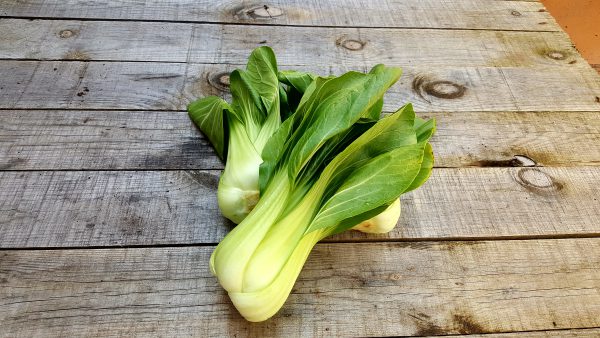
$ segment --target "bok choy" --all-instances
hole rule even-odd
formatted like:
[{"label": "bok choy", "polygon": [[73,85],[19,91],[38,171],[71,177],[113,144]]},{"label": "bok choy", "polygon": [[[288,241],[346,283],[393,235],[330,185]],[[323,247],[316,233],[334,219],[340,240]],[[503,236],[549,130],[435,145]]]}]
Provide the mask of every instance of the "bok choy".
[{"label": "bok choy", "polygon": [[398,80],[401,72],[399,68],[389,68],[379,65],[368,74],[350,72],[338,77],[316,78],[306,89],[295,110],[279,127],[262,147],[259,181],[260,200],[246,218],[221,241],[211,256],[210,267],[240,313],[249,321],[263,321],[275,314],[285,302],[313,246],[323,238],[349,229],[385,211],[403,194],[422,185],[428,179],[433,163],[432,147],[428,142],[434,131],[434,120],[426,121],[416,118],[412,106],[408,104],[389,116],[380,119],[373,113],[381,110],[383,96],[387,89]]},{"label": "bok choy", "polygon": [[[317,76],[309,73],[294,71],[278,71],[274,52],[268,47],[260,47],[253,51],[249,59],[246,70],[235,70],[230,77],[230,85],[232,96],[232,105],[215,96],[205,97],[188,105],[189,116],[209,139],[221,159],[226,161],[225,169],[220,179],[217,196],[220,209],[223,215],[235,223],[241,222],[255,206],[259,198],[259,167],[262,162],[261,154],[267,139],[271,136],[284,120],[295,112],[303,94]],[[365,232],[381,233],[390,231],[397,223],[400,213],[399,200],[383,213],[354,227],[354,229]],[[382,100],[368,112],[368,116],[363,117],[363,122],[377,120],[381,114]]]}]

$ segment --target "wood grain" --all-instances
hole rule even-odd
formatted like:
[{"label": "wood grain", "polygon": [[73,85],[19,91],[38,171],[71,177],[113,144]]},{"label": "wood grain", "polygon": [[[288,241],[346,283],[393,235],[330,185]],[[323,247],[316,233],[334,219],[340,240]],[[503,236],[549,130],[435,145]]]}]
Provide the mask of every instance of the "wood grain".
[{"label": "wood grain", "polygon": [[2,336],[61,336],[65,334],[93,336],[153,335],[184,336],[368,336],[465,334],[594,327],[600,326],[600,296],[597,289],[600,284],[600,239],[567,239],[494,242],[450,242],[345,244],[319,244],[311,254],[286,304],[273,319],[260,323],[247,323],[238,315],[207,268],[211,247],[149,248],[97,250],[0,251],[0,281],[0,319],[3,323]]},{"label": "wood grain", "polygon": [[11,59],[141,61],[245,64],[251,51],[261,45],[274,46],[279,64],[301,66],[314,65],[317,58],[319,64],[349,66],[383,64],[389,65],[454,66],[502,66],[529,67],[576,61],[581,65],[586,64],[564,32],[487,31],[473,30],[326,28],[318,27],[285,27],[253,26],[205,24],[96,21],[2,19],[0,23],[3,42],[0,46],[0,58]]},{"label": "wood grain", "polygon": [[[196,98],[208,95],[225,95],[228,90],[217,82],[220,75],[231,71],[237,66],[221,65],[166,63],[110,62],[19,61],[0,61],[0,74],[7,74],[0,78],[0,108],[19,109],[118,109],[141,110],[184,110],[187,104]],[[402,78],[387,94],[384,107],[385,111],[394,111],[405,102],[412,102],[417,112],[445,111],[547,111],[550,106],[552,111],[600,111],[600,76],[589,67],[574,67],[568,64],[563,67],[551,66],[535,68],[493,67],[443,67],[405,66]],[[338,74],[351,70],[368,71],[368,66],[346,67],[311,66],[307,67],[282,67],[286,69],[303,69],[323,75]]]},{"label": "wood grain", "polygon": [[205,0],[161,1],[157,0],[138,2],[120,0],[111,2],[108,6],[104,2],[72,0],[58,2],[39,0],[8,0],[0,3],[0,15],[15,17],[52,18],[66,18],[179,21],[273,25],[392,27],[433,28],[501,29],[506,30],[560,30],[554,19],[547,12],[543,11],[543,5],[537,2],[509,1],[496,1],[485,3],[473,0],[456,0],[444,3],[434,0],[428,0],[411,3],[399,1],[382,0],[324,1],[277,0],[269,1],[266,10],[261,3],[241,4],[237,1],[227,0],[209,1]]},{"label": "wood grain", "polygon": [[207,140],[191,121],[186,112],[120,111],[52,111],[5,111],[0,114],[0,170],[46,170],[116,169],[222,169],[223,165]]},{"label": "wood grain", "polygon": [[[216,156],[210,144],[193,124],[185,112],[134,111],[5,111],[0,114],[0,170],[18,170],[171,169],[222,169],[223,165]],[[600,165],[600,123],[595,112],[473,112],[469,113],[423,113],[421,117],[437,119],[437,130],[432,142],[436,157],[435,167],[496,166],[504,167],[528,165],[553,166]]]},{"label": "wood grain", "polygon": [[537,331],[519,332],[503,333],[493,334],[489,334],[461,335],[457,337],[482,338],[500,338],[523,337],[539,338],[560,337],[570,338],[573,337],[584,337],[595,338],[600,336],[600,328],[592,328],[588,329],[574,329],[552,330]]},{"label": "wood grain", "polygon": [[[3,171],[0,175],[0,248],[30,248],[211,243],[217,243],[233,226],[220,216],[216,200],[218,171],[41,171],[37,172]],[[556,237],[574,235],[600,235],[600,224],[594,220],[600,212],[600,172],[594,167],[565,167],[561,168],[444,168],[434,169],[431,178],[422,188],[402,196],[402,214],[399,224],[391,233],[383,235],[367,235],[356,232],[348,232],[329,240],[334,241],[361,241],[411,239],[472,238]]]}]

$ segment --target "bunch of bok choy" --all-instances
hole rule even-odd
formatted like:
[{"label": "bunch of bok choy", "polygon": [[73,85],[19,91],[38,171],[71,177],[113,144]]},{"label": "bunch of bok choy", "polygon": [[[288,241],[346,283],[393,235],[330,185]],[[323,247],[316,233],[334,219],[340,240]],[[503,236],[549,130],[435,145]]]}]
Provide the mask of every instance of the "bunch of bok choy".
[{"label": "bunch of bok choy", "polygon": [[[278,71],[275,56],[271,48],[265,46],[256,49],[251,53],[246,70],[235,70],[230,77],[230,86],[233,100],[231,105],[219,97],[211,96],[200,99],[188,105],[189,116],[209,139],[221,160],[227,159],[225,169],[219,182],[218,195],[218,204],[223,215],[235,223],[240,223],[255,206],[259,198],[258,176],[262,150],[266,139],[277,129],[283,120],[294,113],[299,102],[306,89],[317,76],[310,73],[294,71]],[[382,233],[390,231],[396,224],[400,215],[400,201],[398,200],[382,213],[357,225],[353,229],[370,233]],[[382,101],[369,112],[373,118],[378,118],[381,112]]]},{"label": "bunch of bok choy", "polygon": [[400,211],[399,196],[424,184],[434,163],[432,149],[428,141],[435,129],[433,120],[426,121],[416,117],[410,103],[386,117],[380,118],[384,93],[400,78],[401,70],[378,65],[368,73],[349,72],[338,77],[318,77],[305,73],[277,71],[273,52],[264,46],[252,52],[246,71],[235,70],[230,77],[232,105],[214,96],[190,104],[190,116],[212,142],[219,156],[227,156],[226,165],[218,190],[219,204],[225,216],[240,223],[219,244],[211,256],[210,267],[240,313],[249,321],[263,321],[274,315],[284,303],[313,246],[324,237],[363,225],[367,231],[378,218],[396,218],[388,224],[395,225]]}]

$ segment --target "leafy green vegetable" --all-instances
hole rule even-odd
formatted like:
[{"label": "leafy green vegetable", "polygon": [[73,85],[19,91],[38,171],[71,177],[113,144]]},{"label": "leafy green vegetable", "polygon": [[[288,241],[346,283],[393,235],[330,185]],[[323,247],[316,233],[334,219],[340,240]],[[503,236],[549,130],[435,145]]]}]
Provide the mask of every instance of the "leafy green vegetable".
[{"label": "leafy green vegetable", "polygon": [[378,120],[384,93],[400,76],[400,69],[378,66],[369,74],[350,72],[336,78],[317,78],[305,87],[296,109],[264,145],[259,175],[261,198],[254,209],[217,247],[211,257],[211,268],[241,314],[250,321],[262,321],[275,314],[285,301],[312,247],[323,237],[349,229],[393,206],[401,194],[424,183],[431,169],[433,158],[428,141],[434,130],[434,123],[416,119],[411,106],[407,105],[389,116]]},{"label": "leafy green vegetable", "polygon": [[[292,115],[297,109],[303,95],[316,78],[314,74],[296,71],[278,71],[274,52],[269,47],[259,47],[250,56],[246,71],[236,70],[231,73],[230,84],[233,100],[231,106],[220,97],[210,96],[191,103],[187,108],[193,121],[209,139],[221,159],[227,159],[225,169],[220,181],[218,191],[218,202],[223,215],[236,223],[241,222],[256,204],[259,198],[259,167],[262,162],[260,155],[268,139],[280,125],[282,120]],[[361,119],[362,123],[378,121],[384,100],[379,100]],[[379,227],[379,222],[371,222],[370,231],[381,231],[392,228],[390,216],[387,223]],[[371,73],[379,71],[383,66],[376,66]]]},{"label": "leafy green vegetable", "polygon": [[353,228],[366,232],[385,232],[394,227],[400,215],[400,195],[417,188],[427,180],[433,166],[433,153],[429,140],[435,129],[435,121],[416,118],[411,105],[407,104],[391,115],[380,119],[384,94],[400,77],[401,69],[377,65],[368,74],[349,72],[338,77],[319,77],[309,73],[278,70],[274,53],[269,47],[260,47],[252,52],[245,70],[235,70],[230,75],[231,105],[217,97],[207,97],[188,105],[190,117],[212,143],[221,159],[226,159],[226,166],[219,183],[218,199],[222,214],[238,224],[220,243],[211,256],[210,267],[242,316],[251,321],[263,321],[274,315],[284,303],[313,246],[324,237]]}]

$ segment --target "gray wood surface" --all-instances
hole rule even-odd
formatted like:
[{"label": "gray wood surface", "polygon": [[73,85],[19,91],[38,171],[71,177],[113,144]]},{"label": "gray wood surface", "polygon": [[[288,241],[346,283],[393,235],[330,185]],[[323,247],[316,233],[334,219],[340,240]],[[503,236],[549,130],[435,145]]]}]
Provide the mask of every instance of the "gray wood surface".
[{"label": "gray wood surface", "polygon": [[211,247],[144,248],[99,250],[1,251],[0,282],[0,320],[3,324],[1,335],[8,337],[41,335],[48,337],[71,335],[101,336],[138,335],[169,336],[282,336],[368,336],[469,334],[600,326],[600,269],[600,239],[570,239],[566,240],[532,240],[524,241],[319,244],[311,254],[286,304],[272,320],[260,323],[248,323],[237,314],[207,267]]},{"label": "gray wood surface", "polygon": [[277,25],[392,27],[431,28],[450,28],[560,31],[555,21],[540,3],[520,1],[496,1],[484,2],[473,0],[455,0],[451,2],[442,2],[435,0],[411,2],[384,0],[321,1],[281,0],[269,1],[266,9],[262,3],[243,2],[227,0],[136,1],[112,0],[107,7],[107,2],[75,0],[60,1],[36,0],[5,0],[0,3],[0,15],[16,17],[55,18],[76,18],[97,19],[183,21]]},{"label": "gray wood surface", "polygon": [[[3,171],[0,175],[0,247],[9,248],[61,247],[217,243],[233,226],[220,216],[216,200],[218,171]],[[402,214],[398,226],[387,235],[367,235],[356,232],[348,232],[329,240],[358,241],[409,239],[472,238],[557,237],[575,235],[582,236],[600,236],[600,224],[595,220],[600,211],[600,171],[595,167],[526,168],[440,168],[434,170],[430,179],[422,188],[402,196]]]},{"label": "gray wood surface", "polygon": [[[0,73],[7,75],[0,78],[0,108],[34,109],[55,108],[70,109],[184,110],[189,102],[207,95],[224,95],[228,90],[217,81],[220,75],[231,71],[237,66],[223,65],[167,63],[109,62],[21,61],[2,61],[0,65]],[[402,78],[387,94],[384,107],[385,111],[393,111],[406,102],[412,102],[417,112],[455,111],[599,111],[600,105],[600,76],[588,66],[582,67],[567,64],[562,67],[552,66],[533,68],[505,67],[445,67],[405,66]],[[343,67],[333,66],[281,67],[285,69],[305,69],[322,75],[339,74],[351,70],[367,71],[370,66]]]},{"label": "gray wood surface", "polygon": [[[201,132],[193,125],[186,112],[136,111],[8,111],[0,113],[0,170],[11,170],[152,169],[223,169],[222,164]],[[597,112],[486,112],[449,113],[421,113],[421,117],[437,119],[437,131],[432,140],[436,158],[435,167],[496,166],[573,166],[578,165],[595,166],[600,165],[600,122]]]},{"label": "gray wood surface", "polygon": [[[581,56],[541,3],[534,1],[273,0],[266,3],[247,1],[0,0],[0,337],[125,336],[325,336],[466,335],[486,337],[596,337],[600,331],[600,187],[600,76]],[[263,44],[274,46],[281,68],[307,70],[326,75],[353,70],[366,71],[377,62],[404,67],[404,75],[386,97],[384,111],[392,111],[410,100],[420,115],[438,119],[438,132],[433,141],[437,167],[424,187],[402,197],[403,213],[397,228],[385,236],[346,232],[317,245],[282,311],[272,320],[257,324],[246,323],[237,313],[207,268],[209,254],[233,225],[220,216],[215,195],[221,163],[183,110],[190,101],[209,94],[227,98],[227,87],[218,80],[243,63],[252,49]]]},{"label": "gray wood surface", "polygon": [[392,65],[417,64],[423,66],[535,66],[549,64],[561,64],[575,61],[582,65],[586,63],[577,52],[566,34],[562,32],[495,31],[479,30],[325,28],[321,27],[285,27],[253,26],[251,30],[245,25],[236,25],[102,21],[46,20],[2,19],[0,23],[4,43],[0,44],[0,58],[19,59],[144,61],[245,64],[251,50],[261,45],[274,46],[279,64],[304,66],[316,64],[350,66],[381,63]]}]

